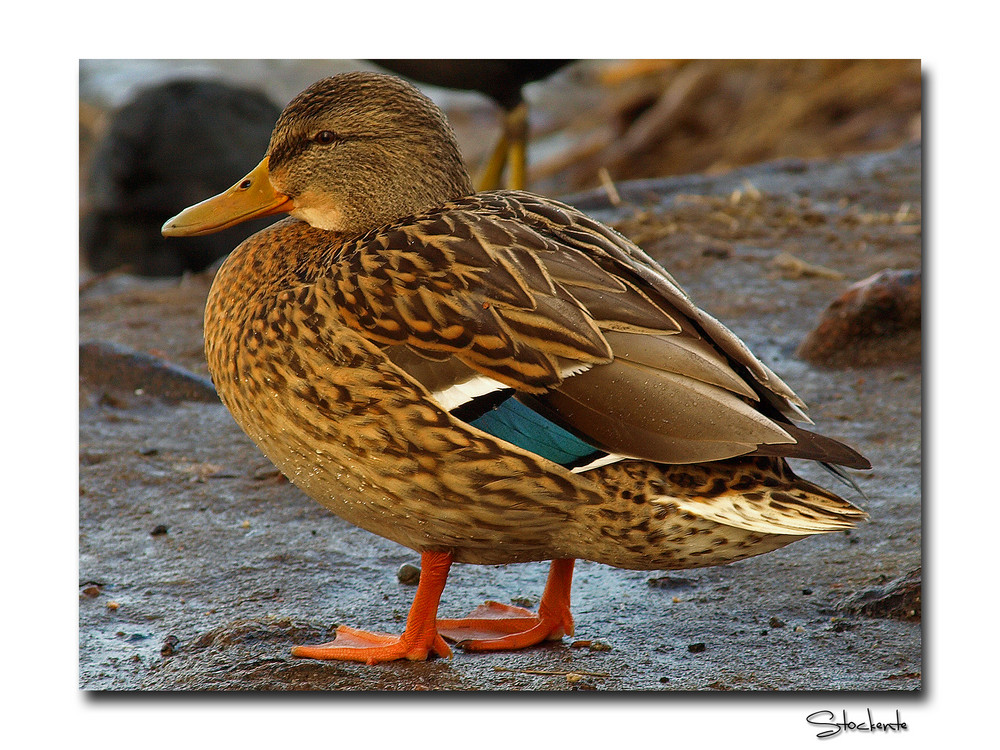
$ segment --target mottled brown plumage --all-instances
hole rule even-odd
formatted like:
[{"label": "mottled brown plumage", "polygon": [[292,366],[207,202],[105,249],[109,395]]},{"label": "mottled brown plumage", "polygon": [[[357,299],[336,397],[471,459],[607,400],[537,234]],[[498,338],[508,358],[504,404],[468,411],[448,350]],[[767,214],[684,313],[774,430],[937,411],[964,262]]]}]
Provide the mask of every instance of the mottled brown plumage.
[{"label": "mottled brown plumage", "polygon": [[[251,237],[233,252],[216,277],[205,312],[206,354],[220,397],[249,436],[294,483],[338,515],[363,528],[422,552],[428,570],[403,636],[395,638],[348,630],[326,647],[298,649],[300,655],[374,661],[447,652],[438,633],[506,633],[465,642],[466,648],[518,647],[570,632],[569,577],[574,557],[635,569],[687,568],[724,563],[769,551],[814,533],[847,528],[865,515],[854,506],[790,472],[785,456],[865,469],[866,460],[845,445],[794,426],[804,404],[727,329],[693,304],[668,273],[628,240],[569,206],[528,193],[503,191],[473,194],[448,125],[430,101],[399,79],[364,73],[326,78],[298,96],[281,115],[262,165],[225,195],[190,209],[164,226],[167,234],[201,233],[255,215],[288,210],[293,216]],[[556,559],[539,615],[507,607],[433,625],[438,601],[450,561],[493,564]]]}]

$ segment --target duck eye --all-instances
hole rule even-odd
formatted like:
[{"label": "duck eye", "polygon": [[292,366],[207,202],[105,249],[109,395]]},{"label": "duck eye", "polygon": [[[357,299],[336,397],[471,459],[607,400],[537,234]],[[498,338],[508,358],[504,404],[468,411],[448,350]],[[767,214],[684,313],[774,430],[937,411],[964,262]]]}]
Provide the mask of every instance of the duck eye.
[{"label": "duck eye", "polygon": [[337,140],[336,134],[331,131],[325,130],[317,133],[314,137],[315,141],[321,144],[329,144]]}]

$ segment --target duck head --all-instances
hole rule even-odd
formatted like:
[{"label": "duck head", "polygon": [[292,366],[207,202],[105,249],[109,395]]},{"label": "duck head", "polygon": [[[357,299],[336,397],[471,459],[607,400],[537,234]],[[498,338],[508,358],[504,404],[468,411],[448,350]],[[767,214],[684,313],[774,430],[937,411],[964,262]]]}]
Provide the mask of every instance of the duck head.
[{"label": "duck head", "polygon": [[290,102],[277,121],[264,159],[247,175],[225,192],[187,209],[166,222],[161,231],[166,236],[191,236],[211,233],[256,217],[286,212],[318,228],[350,235],[358,234],[474,192],[471,181],[462,160],[454,134],[440,109],[416,88],[395,76],[355,71],[330,77],[313,84]]}]

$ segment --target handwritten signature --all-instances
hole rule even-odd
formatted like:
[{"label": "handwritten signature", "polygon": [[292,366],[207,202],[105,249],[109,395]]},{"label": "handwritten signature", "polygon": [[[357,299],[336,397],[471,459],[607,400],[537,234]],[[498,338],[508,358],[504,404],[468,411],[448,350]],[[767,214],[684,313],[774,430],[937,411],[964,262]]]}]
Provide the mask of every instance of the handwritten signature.
[{"label": "handwritten signature", "polygon": [[806,721],[815,726],[830,727],[820,732],[815,736],[823,739],[836,736],[842,732],[855,731],[874,733],[894,733],[908,730],[907,723],[901,720],[899,710],[895,710],[895,722],[874,721],[871,709],[866,709],[867,721],[859,721],[848,720],[846,708],[842,713],[842,721],[836,721],[834,712],[827,710],[817,711],[806,717]]}]

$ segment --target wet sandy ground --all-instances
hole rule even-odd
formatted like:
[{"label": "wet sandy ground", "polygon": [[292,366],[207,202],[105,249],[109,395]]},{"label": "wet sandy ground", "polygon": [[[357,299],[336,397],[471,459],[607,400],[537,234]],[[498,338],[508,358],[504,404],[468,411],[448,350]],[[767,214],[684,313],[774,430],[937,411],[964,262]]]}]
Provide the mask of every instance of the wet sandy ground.
[{"label": "wet sandy ground", "polygon": [[[580,561],[574,583],[575,637],[519,653],[457,654],[450,660],[368,666],[292,659],[290,646],[328,638],[336,623],[393,631],[401,629],[415,588],[397,580],[400,565],[418,560],[415,553],[350,526],[307,498],[276,474],[202,382],[136,364],[105,349],[81,351],[80,440],[80,686],[92,690],[324,690],[833,690],[910,691],[922,688],[921,622],[849,613],[840,606],[850,596],[891,582],[921,565],[921,370],[916,361],[844,370],[817,369],[796,358],[794,352],[826,306],[851,283],[885,268],[918,268],[921,261],[921,171],[918,145],[895,151],[830,161],[768,163],[716,177],[685,177],[617,185],[624,204],[613,208],[601,190],[572,200],[636,239],[673,273],[699,303],[730,326],[805,399],[820,431],[845,439],[870,458],[876,469],[857,477],[871,521],[854,531],[808,539],[771,554],[719,568],[661,573],[622,571]],[[204,378],[200,316],[211,279],[208,274],[158,282],[120,275],[86,281],[80,292],[80,342],[110,342],[154,355]],[[461,615],[487,598],[535,605],[543,587],[545,564],[494,567],[455,566],[442,600],[443,615]],[[835,274],[790,270],[782,252]],[[799,463],[802,475],[832,486],[823,471]]]}]

